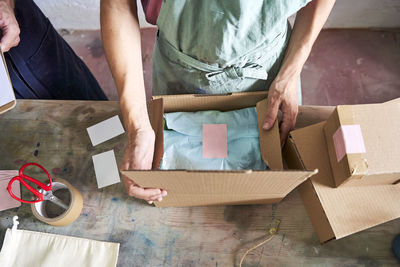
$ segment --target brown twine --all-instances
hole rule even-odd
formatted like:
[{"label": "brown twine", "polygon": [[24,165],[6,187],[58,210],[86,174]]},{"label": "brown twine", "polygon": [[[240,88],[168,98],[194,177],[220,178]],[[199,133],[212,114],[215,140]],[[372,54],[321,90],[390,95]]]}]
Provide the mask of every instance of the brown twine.
[{"label": "brown twine", "polygon": [[239,266],[240,267],[242,267],[242,264],[244,260],[248,253],[259,247],[263,245],[272,239],[274,235],[278,232],[280,222],[281,222],[280,220],[276,220],[276,226],[269,229],[269,236],[262,241],[256,245],[250,248],[245,252],[240,261]]}]

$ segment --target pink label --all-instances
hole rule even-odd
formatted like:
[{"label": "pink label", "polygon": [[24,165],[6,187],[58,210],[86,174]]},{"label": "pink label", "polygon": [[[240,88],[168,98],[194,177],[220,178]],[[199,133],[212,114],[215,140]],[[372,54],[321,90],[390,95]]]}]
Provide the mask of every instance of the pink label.
[{"label": "pink label", "polygon": [[361,130],[360,125],[343,125],[334,133],[333,138],[336,154],[337,159],[338,163],[346,154],[357,154],[366,152],[364,141]]},{"label": "pink label", "polygon": [[203,152],[203,158],[227,158],[227,124],[203,124],[203,144],[202,148]]}]

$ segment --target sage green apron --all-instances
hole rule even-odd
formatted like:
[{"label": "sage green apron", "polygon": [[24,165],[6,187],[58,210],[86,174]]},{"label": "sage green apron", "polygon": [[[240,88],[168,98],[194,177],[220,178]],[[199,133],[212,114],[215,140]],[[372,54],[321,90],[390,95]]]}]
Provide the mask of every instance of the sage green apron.
[{"label": "sage green apron", "polygon": [[[153,95],[178,94],[218,94],[235,92],[268,90],[272,82],[279,71],[290,36],[291,29],[286,19],[307,4],[311,0],[184,0],[164,0],[160,12],[157,23],[159,29],[153,55]],[[299,102],[301,104],[301,90],[299,85]]]}]

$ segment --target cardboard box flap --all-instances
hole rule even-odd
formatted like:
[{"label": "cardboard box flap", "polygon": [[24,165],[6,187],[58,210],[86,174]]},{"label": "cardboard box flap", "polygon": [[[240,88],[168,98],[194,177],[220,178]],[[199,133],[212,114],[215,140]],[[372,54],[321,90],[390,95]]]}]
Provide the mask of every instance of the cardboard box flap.
[{"label": "cardboard box flap", "polygon": [[[317,194],[312,183],[311,179],[309,179],[303,183],[299,187],[299,191],[301,196],[304,203],[306,203],[305,207],[309,215],[311,221],[320,239],[321,243],[326,242],[330,240],[335,236],[327,218],[323,208],[320,202]],[[285,160],[289,167],[299,169],[305,169],[305,166],[298,151],[292,136],[289,135],[289,138],[288,138],[284,148],[284,154]]]},{"label": "cardboard box flap", "polygon": [[335,239],[335,235],[331,226],[327,218],[326,214],[322,205],[319,199],[311,180],[308,180],[299,186],[299,191],[302,199],[304,203],[308,203],[305,206],[308,213],[313,226],[317,233],[319,237],[321,243],[324,243],[330,240]]},{"label": "cardboard box flap", "polygon": [[[326,149],[326,142],[323,130],[325,122],[290,132],[306,169],[319,168],[319,173],[310,178],[316,195],[325,213],[318,211],[314,212],[312,198],[303,197],[305,205],[311,217],[318,215],[320,221],[327,220],[335,236],[329,237],[329,234],[324,235],[324,239],[319,235],[322,242],[334,238],[338,239],[374,226],[400,217],[400,185],[383,185],[333,188],[332,185],[333,178],[328,153]],[[314,224],[318,232],[325,231],[329,231],[329,227],[323,224]],[[307,193],[310,190],[305,189]]]},{"label": "cardboard box flap", "polygon": [[[390,102],[383,104],[372,104],[348,106],[338,106],[333,114],[328,120],[324,128],[329,154],[331,164],[336,185],[337,186],[351,178],[360,178],[366,176],[379,175],[382,182],[391,183],[393,179],[397,181],[395,173],[400,174],[400,166],[398,163],[400,159],[400,143],[398,140],[398,134],[400,131],[400,121],[394,118],[400,117],[400,104],[395,102]],[[381,174],[388,174],[387,177]]]},{"label": "cardboard box flap", "polygon": [[16,101],[14,92],[9,74],[3,52],[2,52],[0,48],[0,114],[1,114],[15,107],[16,105]]},{"label": "cardboard box flap", "polygon": [[265,195],[244,195],[240,197],[239,201],[235,195],[214,195],[212,199],[210,199],[209,195],[197,195],[189,194],[185,195],[181,194],[179,195],[169,195],[166,202],[164,198],[162,202],[155,202],[155,206],[160,207],[166,207],[175,206],[173,207],[182,206],[198,206],[205,205],[204,203],[208,203],[206,205],[242,205],[259,204],[263,204],[276,203],[282,199],[281,195],[275,198],[270,195],[266,197]]},{"label": "cardboard box flap", "polygon": [[[149,188],[161,188],[165,189],[178,200],[180,195],[184,196],[189,194],[196,195],[207,195],[206,202],[196,203],[196,205],[208,205],[215,202],[221,195],[230,196],[231,201],[253,200],[263,196],[263,198],[282,198],[317,171],[253,171],[249,170],[237,171],[196,171],[176,170],[160,171],[155,170],[150,172],[146,171],[122,171],[122,173],[134,181],[142,187]],[[162,201],[168,203],[168,196]]]},{"label": "cardboard box flap", "polygon": [[266,115],[268,107],[267,106],[268,101],[269,100],[265,99],[260,101],[256,104],[258,124],[260,144],[260,151],[264,162],[268,165],[270,169],[277,170],[282,170],[283,168],[282,156],[280,142],[280,138],[278,122],[276,119],[273,128],[267,131],[263,130],[262,126]]},{"label": "cardboard box flap", "polygon": [[155,133],[155,144],[152,169],[158,169],[162,159],[163,155],[163,129],[164,125],[163,110],[163,99],[158,99],[148,102],[147,104],[149,119],[152,127]]},{"label": "cardboard box flap", "polygon": [[249,107],[253,107],[259,101],[267,97],[267,91],[261,91],[259,92],[253,92],[233,93],[217,95],[212,95],[212,97],[209,95],[198,95],[194,94],[174,95],[153,96],[153,99],[158,99],[162,98],[164,101],[164,112],[166,113],[170,112],[187,111],[192,111],[215,110],[226,111],[245,108]]}]

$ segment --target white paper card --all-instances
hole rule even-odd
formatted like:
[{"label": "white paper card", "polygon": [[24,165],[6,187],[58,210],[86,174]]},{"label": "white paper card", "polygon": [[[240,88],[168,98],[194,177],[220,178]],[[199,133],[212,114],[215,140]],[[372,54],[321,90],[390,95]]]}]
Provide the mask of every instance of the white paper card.
[{"label": "white paper card", "polygon": [[92,156],[93,160],[95,173],[98,186],[98,188],[102,188],[120,182],[120,178],[116,160],[115,155],[113,150],[111,150],[106,152]]},{"label": "white paper card", "polygon": [[7,73],[4,60],[2,59],[2,55],[0,55],[0,106],[6,105],[7,104],[15,100],[15,98],[12,86]]},{"label": "white paper card", "polygon": [[115,116],[110,118],[106,120],[87,128],[88,133],[93,146],[95,146],[99,144],[115,137],[125,132],[121,122],[118,116],[118,115]]}]

